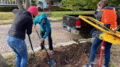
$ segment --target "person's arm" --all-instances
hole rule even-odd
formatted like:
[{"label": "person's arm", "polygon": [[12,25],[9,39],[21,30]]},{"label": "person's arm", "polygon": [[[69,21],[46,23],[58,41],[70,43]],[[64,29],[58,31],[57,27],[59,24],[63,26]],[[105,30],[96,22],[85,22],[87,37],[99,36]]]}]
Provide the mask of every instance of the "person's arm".
[{"label": "person's arm", "polygon": [[34,22],[34,26],[36,26],[37,22],[38,24],[40,19],[38,18],[40,17],[37,17],[32,21]]},{"label": "person's arm", "polygon": [[20,10],[18,9],[13,9],[12,13],[13,12],[15,14]]},{"label": "person's arm", "polygon": [[117,12],[117,24],[120,25],[120,13]]},{"label": "person's arm", "polygon": [[[43,37],[44,40],[50,33],[51,28],[50,27],[50,23],[48,23],[46,29],[46,31]],[[48,22],[49,22],[49,21],[48,20]]]},{"label": "person's arm", "polygon": [[101,11],[99,11],[95,16],[97,20],[101,21],[102,16],[103,12]]},{"label": "person's arm", "polygon": [[33,20],[31,19],[29,19],[27,26],[27,33],[29,36],[32,32]]},{"label": "person's arm", "polygon": [[12,13],[13,12],[15,14],[17,14],[19,12],[24,12],[21,10],[17,9],[13,9]]}]

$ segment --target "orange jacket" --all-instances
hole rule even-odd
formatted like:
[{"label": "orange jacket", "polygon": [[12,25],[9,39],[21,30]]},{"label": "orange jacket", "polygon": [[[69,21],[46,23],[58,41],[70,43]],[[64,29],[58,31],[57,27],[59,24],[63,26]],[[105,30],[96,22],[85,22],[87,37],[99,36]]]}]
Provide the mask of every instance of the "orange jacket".
[{"label": "orange jacket", "polygon": [[101,9],[102,13],[103,12],[101,20],[102,23],[106,24],[110,24],[110,29],[114,30],[118,25],[117,24],[117,14],[115,10],[113,9]]}]

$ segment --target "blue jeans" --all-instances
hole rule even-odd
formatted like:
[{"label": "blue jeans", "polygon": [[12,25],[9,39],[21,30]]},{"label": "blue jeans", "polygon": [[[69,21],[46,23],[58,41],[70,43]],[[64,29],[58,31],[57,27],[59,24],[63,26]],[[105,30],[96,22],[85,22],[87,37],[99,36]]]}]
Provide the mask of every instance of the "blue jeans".
[{"label": "blue jeans", "polygon": [[16,67],[26,67],[27,65],[27,60],[28,56],[27,49],[25,41],[14,37],[8,36],[7,37],[7,42],[8,44],[12,49],[15,53],[16,55]]},{"label": "blue jeans", "polygon": [[[101,43],[103,41],[101,40],[97,37],[96,36],[92,44],[90,54],[90,58],[89,63],[90,65],[93,61],[94,62],[96,50]],[[109,66],[110,56],[110,49],[112,45],[111,43],[107,42],[105,42],[105,51],[104,49],[105,57],[105,66],[108,67]],[[100,34],[102,32],[97,33]]]}]

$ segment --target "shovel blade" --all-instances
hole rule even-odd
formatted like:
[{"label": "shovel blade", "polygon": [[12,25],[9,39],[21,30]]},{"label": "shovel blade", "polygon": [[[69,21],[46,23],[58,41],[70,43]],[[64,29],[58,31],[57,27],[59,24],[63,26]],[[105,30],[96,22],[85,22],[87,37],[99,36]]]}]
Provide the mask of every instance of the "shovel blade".
[{"label": "shovel blade", "polygon": [[52,58],[51,58],[48,63],[50,67],[54,67],[54,66],[56,63],[54,59]]}]

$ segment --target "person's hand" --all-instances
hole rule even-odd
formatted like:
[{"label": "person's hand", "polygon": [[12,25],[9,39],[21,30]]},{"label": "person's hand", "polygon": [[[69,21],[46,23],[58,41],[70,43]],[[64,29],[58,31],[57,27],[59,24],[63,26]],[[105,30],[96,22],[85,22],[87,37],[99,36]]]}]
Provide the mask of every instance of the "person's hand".
[{"label": "person's hand", "polygon": [[41,44],[44,40],[42,37],[40,40],[40,42]]},{"label": "person's hand", "polygon": [[33,27],[36,31],[36,26],[34,26]]}]

